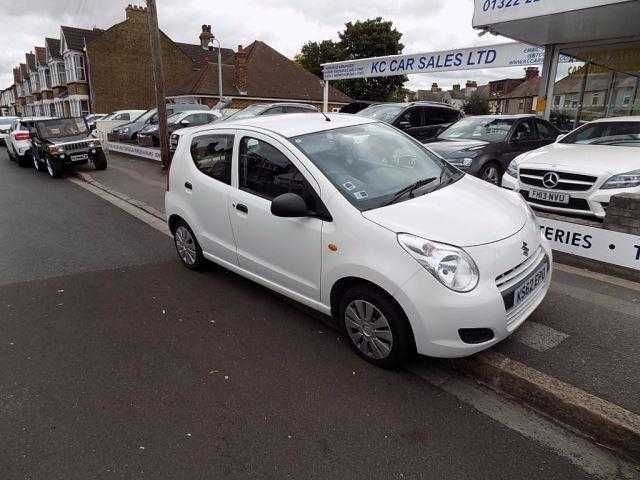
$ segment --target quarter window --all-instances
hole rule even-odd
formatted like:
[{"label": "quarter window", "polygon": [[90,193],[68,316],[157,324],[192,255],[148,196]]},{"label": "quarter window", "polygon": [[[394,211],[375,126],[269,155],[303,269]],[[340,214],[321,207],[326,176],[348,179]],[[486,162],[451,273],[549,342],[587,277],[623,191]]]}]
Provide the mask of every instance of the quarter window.
[{"label": "quarter window", "polygon": [[240,144],[239,167],[239,185],[241,189],[262,197],[268,200],[272,200],[278,196],[287,193],[296,193],[304,199],[310,209],[314,209],[315,203],[315,196],[311,187],[300,172],[283,153],[273,146],[263,141],[248,137],[244,137]]},{"label": "quarter window", "polygon": [[212,178],[229,185],[231,184],[231,171],[234,135],[205,135],[194,139],[191,146],[191,155],[194,162],[199,171]]}]

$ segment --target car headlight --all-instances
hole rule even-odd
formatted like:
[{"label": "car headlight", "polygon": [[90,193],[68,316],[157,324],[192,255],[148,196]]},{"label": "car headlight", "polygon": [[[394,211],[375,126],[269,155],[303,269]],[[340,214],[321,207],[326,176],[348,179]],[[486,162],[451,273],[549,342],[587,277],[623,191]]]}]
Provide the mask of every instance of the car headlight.
[{"label": "car headlight", "polygon": [[401,232],[397,237],[400,244],[412,257],[446,287],[454,291],[463,293],[472,291],[477,286],[479,279],[479,274],[477,266],[471,257],[463,249],[453,246],[439,243]]},{"label": "car headlight", "polygon": [[516,160],[512,160],[508,166],[506,172],[506,173],[512,177],[517,178],[518,178],[519,170]]},{"label": "car headlight", "polygon": [[606,181],[600,189],[606,189],[629,188],[636,187],[640,186],[640,170],[639,170],[629,172],[620,174],[613,176]]},{"label": "car headlight", "polygon": [[468,167],[472,165],[474,159],[470,157],[467,157],[463,158],[453,158],[447,159],[448,162],[453,165],[458,167],[462,166],[464,167]]},{"label": "car headlight", "polygon": [[58,146],[54,145],[49,147],[49,153],[53,155],[62,154],[63,154],[65,150],[64,149],[62,146]]},{"label": "car headlight", "polygon": [[100,147],[100,142],[97,140],[93,140],[95,141],[90,141],[88,145],[88,148],[92,149],[95,148]]}]

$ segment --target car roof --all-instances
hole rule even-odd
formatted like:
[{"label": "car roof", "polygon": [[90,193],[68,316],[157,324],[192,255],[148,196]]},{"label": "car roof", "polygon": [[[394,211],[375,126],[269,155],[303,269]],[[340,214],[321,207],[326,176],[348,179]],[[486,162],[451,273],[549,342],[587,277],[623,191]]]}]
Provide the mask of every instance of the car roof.
[{"label": "car roof", "polygon": [[612,122],[640,122],[640,116],[626,116],[622,117],[611,117],[599,119],[589,122],[589,123]]},{"label": "car roof", "polygon": [[213,112],[205,110],[185,110],[183,111],[175,112],[171,115],[181,115],[200,114],[208,114],[215,115]]},{"label": "car roof", "polygon": [[[256,117],[234,121],[232,119],[224,122],[197,127],[191,127],[190,132],[195,133],[212,129],[240,129],[245,128],[260,129],[272,132],[286,138],[312,133],[345,127],[373,123],[380,123],[376,120],[356,115],[335,113],[330,114],[326,117],[319,111],[317,114],[303,113],[263,116]],[[328,116],[330,121],[325,120]]]},{"label": "car roof", "polygon": [[441,108],[446,108],[454,110],[459,110],[458,108],[449,104],[442,102],[430,101],[426,101],[403,102],[386,102],[372,103],[366,108],[373,107],[396,106],[400,107],[405,108],[413,106],[429,106]]},{"label": "car roof", "polygon": [[543,121],[544,119],[534,114],[513,114],[511,115],[472,115],[465,117],[466,119],[473,118],[501,119],[513,120],[517,119],[528,118],[538,118]]},{"label": "car roof", "polygon": [[258,104],[258,105],[266,107],[283,106],[289,106],[304,107],[312,109],[314,108],[316,109],[318,108],[310,104],[298,102],[274,102],[272,103],[262,104]]}]

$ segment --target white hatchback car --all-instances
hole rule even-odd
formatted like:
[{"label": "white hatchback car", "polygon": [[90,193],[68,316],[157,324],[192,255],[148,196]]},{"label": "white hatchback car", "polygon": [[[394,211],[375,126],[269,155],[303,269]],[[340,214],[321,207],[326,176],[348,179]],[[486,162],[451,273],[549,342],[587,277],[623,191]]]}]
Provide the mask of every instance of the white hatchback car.
[{"label": "white hatchback car", "polygon": [[184,129],[170,170],[165,200],[168,223],[181,261],[189,268],[196,269],[207,259],[326,314],[332,315],[347,335],[355,351],[369,362],[385,367],[398,366],[414,352],[437,357],[463,357],[492,346],[516,330],[544,299],[551,278],[552,256],[548,243],[542,238],[535,216],[520,196],[462,173],[402,132],[372,119],[350,115],[315,114],[279,115]]},{"label": "white hatchback car", "polygon": [[521,155],[514,159],[503,177],[502,186],[520,192],[533,207],[549,211],[593,216],[604,219],[611,196],[622,193],[640,193],[640,116],[601,119],[584,125],[565,136],[560,136],[556,143]]}]

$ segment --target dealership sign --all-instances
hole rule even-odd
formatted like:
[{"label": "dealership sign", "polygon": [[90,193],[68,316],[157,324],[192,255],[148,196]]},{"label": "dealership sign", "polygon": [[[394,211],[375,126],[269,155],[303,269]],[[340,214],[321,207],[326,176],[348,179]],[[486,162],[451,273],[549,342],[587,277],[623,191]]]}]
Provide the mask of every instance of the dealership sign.
[{"label": "dealership sign", "polygon": [[473,27],[483,27],[498,23],[563,13],[595,7],[605,6],[612,4],[628,2],[630,0],[515,0],[475,0],[473,22]]},{"label": "dealership sign", "polygon": [[159,161],[161,161],[161,153],[159,149],[149,148],[139,146],[130,144],[115,142],[106,142],[106,148],[108,151],[117,152],[125,154],[144,158]]},{"label": "dealership sign", "polygon": [[640,270],[640,236],[621,233],[600,228],[596,228],[577,224],[538,217],[543,236],[548,239],[553,250],[633,269]]},{"label": "dealership sign", "polygon": [[[480,69],[536,65],[543,64],[545,49],[522,43],[506,43],[495,45],[425,53],[379,57],[323,64],[323,79],[328,80],[392,76],[397,75],[443,72],[447,71]],[[560,62],[569,62],[571,58],[562,56]]]}]

